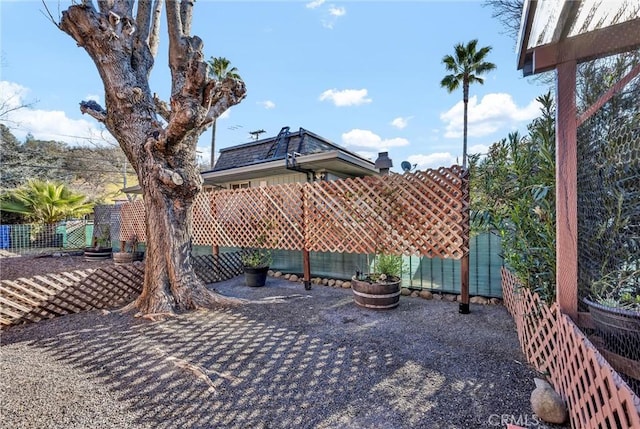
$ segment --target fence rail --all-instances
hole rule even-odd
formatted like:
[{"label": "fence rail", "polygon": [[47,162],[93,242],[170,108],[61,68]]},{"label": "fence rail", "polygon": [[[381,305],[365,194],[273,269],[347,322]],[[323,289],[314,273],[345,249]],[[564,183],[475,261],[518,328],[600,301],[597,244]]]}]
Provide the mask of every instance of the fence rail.
[{"label": "fence rail", "polygon": [[552,383],[568,404],[570,418],[573,428],[608,428],[623,429],[640,427],[640,400],[569,317],[560,312],[556,302],[550,308],[539,297],[528,289],[521,287],[515,276],[504,268],[502,272],[504,304],[514,318],[521,346],[528,361],[539,371],[548,373]]}]

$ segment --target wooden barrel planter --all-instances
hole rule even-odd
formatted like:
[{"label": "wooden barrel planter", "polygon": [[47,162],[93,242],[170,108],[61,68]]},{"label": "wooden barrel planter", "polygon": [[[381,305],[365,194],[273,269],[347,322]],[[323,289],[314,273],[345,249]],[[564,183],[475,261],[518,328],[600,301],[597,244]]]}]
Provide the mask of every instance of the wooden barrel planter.
[{"label": "wooden barrel planter", "polygon": [[84,250],[84,259],[87,261],[95,261],[108,259],[112,257],[112,247],[86,247]]},{"label": "wooden barrel planter", "polygon": [[113,254],[113,259],[115,264],[118,265],[128,264],[133,262],[134,260],[134,255],[133,253],[125,252],[116,252],[114,253]]},{"label": "wooden barrel planter", "polygon": [[390,282],[382,283],[373,283],[355,279],[351,281],[355,304],[359,306],[374,309],[393,309],[399,305],[400,291],[400,286],[401,280],[399,279]]}]

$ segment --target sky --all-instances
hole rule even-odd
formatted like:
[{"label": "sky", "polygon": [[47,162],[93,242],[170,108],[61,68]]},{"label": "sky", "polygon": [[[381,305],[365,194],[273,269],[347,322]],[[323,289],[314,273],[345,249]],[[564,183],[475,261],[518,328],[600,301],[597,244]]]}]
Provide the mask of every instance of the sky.
[{"label": "sky", "polygon": [[[468,141],[469,153],[485,153],[489,145],[516,130],[524,131],[528,123],[540,113],[536,97],[550,90],[539,82],[524,78],[517,68],[516,44],[482,1],[228,1],[198,0],[195,5],[192,33],[203,39],[205,58],[224,56],[237,68],[247,87],[247,97],[217,120],[216,149],[251,142],[251,131],[266,130],[259,138],[274,136],[286,125],[296,132],[301,127],[374,161],[380,151],[388,151],[397,172],[404,160],[420,169],[435,168],[462,162],[463,103],[461,89],[450,93],[439,84],[447,73],[441,59],[452,52],[455,44],[477,39],[480,46],[493,47],[487,58],[498,67],[484,76],[485,82],[470,88]],[[104,87],[89,55],[47,18],[41,1],[0,1],[0,107],[29,104],[29,108],[16,110],[1,118],[20,141],[29,133],[37,139],[64,141],[71,145],[84,145],[109,139],[100,123],[79,111],[79,101],[92,99],[104,106]],[[163,32],[151,80],[151,90],[167,101],[171,83],[167,58],[167,38]],[[210,159],[211,129],[202,134],[197,150],[205,163]],[[45,0],[55,18],[71,2]]]}]

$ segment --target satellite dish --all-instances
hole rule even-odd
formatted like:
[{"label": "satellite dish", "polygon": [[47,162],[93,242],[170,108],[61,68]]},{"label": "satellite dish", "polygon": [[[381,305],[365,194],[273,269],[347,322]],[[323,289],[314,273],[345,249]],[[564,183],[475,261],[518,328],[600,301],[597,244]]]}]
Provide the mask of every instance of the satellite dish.
[{"label": "satellite dish", "polygon": [[409,172],[412,168],[412,167],[411,163],[407,161],[403,161],[401,164],[401,167],[404,172]]}]

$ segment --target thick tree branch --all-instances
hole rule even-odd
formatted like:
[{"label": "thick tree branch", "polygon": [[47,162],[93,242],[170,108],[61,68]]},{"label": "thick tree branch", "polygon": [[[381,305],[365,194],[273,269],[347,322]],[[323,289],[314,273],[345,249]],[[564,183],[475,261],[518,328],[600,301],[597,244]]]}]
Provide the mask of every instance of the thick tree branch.
[{"label": "thick tree branch", "polygon": [[194,2],[193,0],[181,0],[180,7],[180,14],[183,34],[187,36],[191,34],[191,29],[192,17]]},{"label": "thick tree branch", "polygon": [[100,122],[105,123],[107,116],[107,112],[96,102],[92,100],[84,101],[80,102],[80,109],[83,114],[87,114],[91,116]]},{"label": "thick tree branch", "polygon": [[246,96],[246,88],[243,81],[231,78],[227,78],[221,82],[213,80],[208,83],[205,92],[205,98],[204,100],[207,111],[205,123],[211,123],[229,108],[241,102]]},{"label": "thick tree branch", "polygon": [[169,64],[172,72],[172,77],[175,82],[175,77],[173,74],[179,69],[180,65],[184,59],[183,52],[183,36],[179,13],[179,5],[177,0],[167,0],[167,22],[169,37]]},{"label": "thick tree branch", "polygon": [[152,3],[149,1],[139,1],[136,16],[136,23],[138,31],[136,36],[137,40],[137,43],[147,43],[149,35],[151,23],[151,9]]},{"label": "thick tree branch", "polygon": [[149,40],[148,42],[152,57],[155,58],[157,54],[157,51],[159,43],[159,34],[161,13],[164,2],[164,0],[154,0],[154,5],[152,13],[151,23],[151,27],[149,35]]},{"label": "thick tree branch", "polygon": [[169,122],[171,113],[169,105],[158,97],[157,94],[154,94],[153,98],[156,110],[159,116],[163,118],[166,122]]}]

